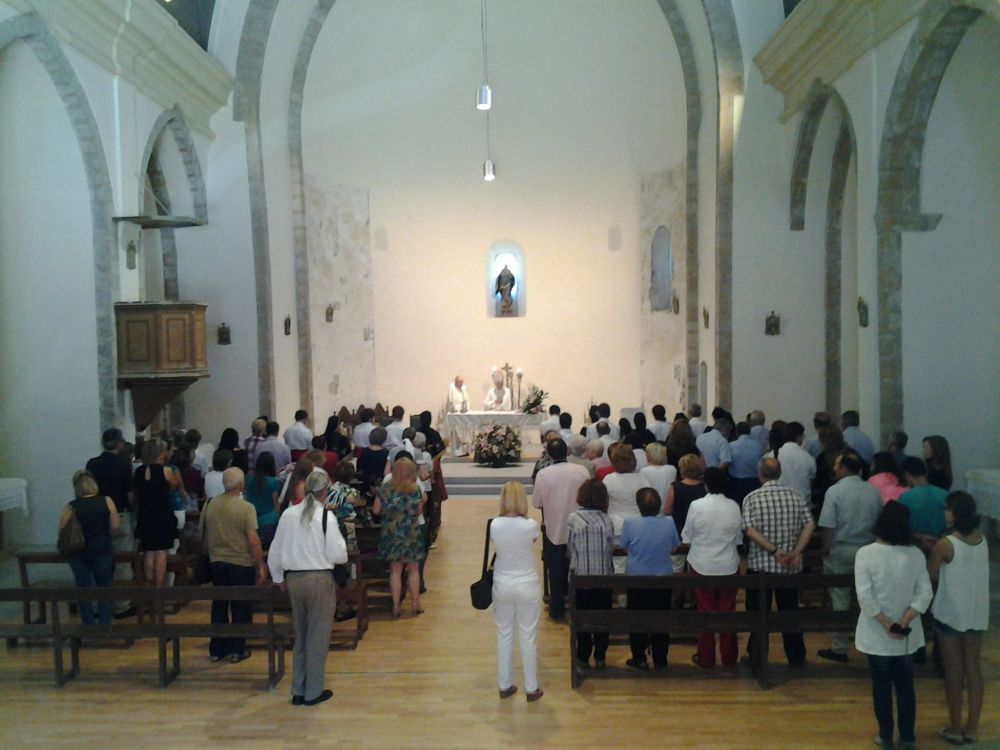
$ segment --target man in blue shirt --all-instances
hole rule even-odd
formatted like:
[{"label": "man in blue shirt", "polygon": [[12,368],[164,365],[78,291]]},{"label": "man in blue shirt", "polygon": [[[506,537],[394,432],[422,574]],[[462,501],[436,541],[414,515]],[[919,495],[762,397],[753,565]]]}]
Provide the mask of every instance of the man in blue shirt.
[{"label": "man in blue shirt", "polygon": [[736,427],[737,439],[729,445],[731,459],[728,469],[730,479],[728,496],[742,506],[742,501],[747,494],[759,488],[760,484],[757,474],[757,467],[764,451],[760,443],[752,437],[752,430],[746,422],[740,422]]},{"label": "man in blue shirt", "polygon": [[902,471],[905,482],[911,488],[898,497],[898,502],[909,508],[911,526],[917,540],[925,549],[930,550],[945,531],[944,509],[947,491],[928,483],[926,467],[922,459],[915,457],[908,457],[903,462]]},{"label": "man in blue shirt", "polygon": [[860,457],[866,466],[870,464],[875,451],[873,441],[859,428],[860,420],[859,412],[853,410],[842,412],[841,419],[841,426],[845,443]]}]

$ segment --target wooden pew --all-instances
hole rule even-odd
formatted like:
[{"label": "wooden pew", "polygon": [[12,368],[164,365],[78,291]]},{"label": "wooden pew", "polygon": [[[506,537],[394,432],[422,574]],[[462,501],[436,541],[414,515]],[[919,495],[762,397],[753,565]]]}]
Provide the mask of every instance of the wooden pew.
[{"label": "wooden pew", "polygon": [[[56,686],[61,687],[80,672],[79,654],[84,641],[128,641],[153,638],[158,642],[160,687],[168,686],[180,673],[180,639],[185,638],[239,637],[264,641],[268,659],[267,689],[273,689],[285,672],[285,649],[293,637],[292,622],[275,621],[275,606],[282,596],[280,590],[273,586],[156,588],[144,587],[79,588],[75,587],[0,589],[0,602],[11,601],[26,603],[36,602],[47,608],[49,616],[42,621],[27,623],[0,623],[0,637],[47,640],[51,643]],[[244,600],[264,603],[266,620],[242,625],[166,621],[167,609],[176,601]],[[152,614],[150,620],[143,622],[118,621],[109,625],[68,623],[62,619],[61,605],[79,601],[99,602],[115,600],[123,596],[149,609]],[[67,672],[64,663],[64,650],[68,645],[72,664]],[[168,665],[167,645],[172,646],[172,659]]]},{"label": "wooden pew", "polygon": [[771,687],[768,668],[768,637],[770,633],[852,631],[859,617],[856,611],[833,611],[826,606],[781,612],[765,607],[766,597],[759,597],[760,605],[756,611],[702,612],[689,610],[631,611],[625,609],[581,610],[575,607],[577,589],[623,590],[627,588],[685,591],[696,589],[750,589],[785,588],[803,591],[854,587],[853,575],[801,574],[797,575],[663,576],[578,576],[570,574],[569,603],[571,682],[573,689],[580,686],[583,672],[576,659],[577,632],[624,634],[635,632],[665,632],[675,635],[695,636],[701,632],[747,632],[757,635],[760,643],[760,663],[751,666],[761,688]]}]

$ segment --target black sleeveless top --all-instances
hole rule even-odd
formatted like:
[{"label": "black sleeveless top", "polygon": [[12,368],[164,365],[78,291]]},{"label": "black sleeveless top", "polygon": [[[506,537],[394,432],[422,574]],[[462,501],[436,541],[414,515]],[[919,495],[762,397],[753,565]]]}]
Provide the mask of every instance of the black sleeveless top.
[{"label": "black sleeveless top", "polygon": [[707,492],[704,484],[691,485],[685,484],[681,481],[675,481],[671,485],[674,490],[674,502],[671,515],[674,521],[679,535],[683,530],[689,508],[692,502],[705,496]]},{"label": "black sleeveless top", "polygon": [[78,498],[70,502],[70,506],[76,514],[83,530],[85,541],[85,553],[92,555],[104,555],[112,553],[112,548],[110,526],[110,514],[104,496],[97,495],[92,497]]}]

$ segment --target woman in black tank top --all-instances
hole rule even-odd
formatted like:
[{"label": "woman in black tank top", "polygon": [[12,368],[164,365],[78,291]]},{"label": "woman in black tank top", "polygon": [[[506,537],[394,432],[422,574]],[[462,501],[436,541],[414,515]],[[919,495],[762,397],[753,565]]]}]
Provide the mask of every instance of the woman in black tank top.
[{"label": "woman in black tank top", "polygon": [[[99,495],[97,481],[89,471],[77,471],[72,480],[76,498],[64,507],[58,528],[63,529],[75,513],[82,528],[85,542],[84,550],[68,560],[78,587],[111,586],[113,571],[113,555],[111,537],[119,528],[120,521],[115,504],[110,498]],[[98,619],[101,624],[110,624],[112,616],[112,601],[98,602]],[[92,602],[78,602],[82,624],[91,624],[95,621]]]}]

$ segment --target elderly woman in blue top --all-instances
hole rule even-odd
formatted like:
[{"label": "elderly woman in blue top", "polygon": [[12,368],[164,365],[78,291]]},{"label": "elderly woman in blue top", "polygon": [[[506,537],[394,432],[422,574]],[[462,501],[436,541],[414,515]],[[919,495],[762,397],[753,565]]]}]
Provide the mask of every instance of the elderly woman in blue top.
[{"label": "elderly woman in blue top", "polygon": [[[642,488],[636,492],[636,504],[640,513],[640,517],[629,517],[624,520],[620,540],[620,547],[627,552],[626,575],[641,576],[663,576],[672,574],[671,553],[680,543],[674,520],[669,516],[660,515],[662,501],[657,491],[651,488]],[[661,669],[666,668],[669,639],[668,633],[630,633],[629,637],[632,657],[625,662],[630,667],[641,670],[648,669],[646,654],[648,648],[651,652],[654,668]],[[632,610],[670,610],[671,593],[669,589],[643,589],[629,587],[627,595],[627,609]]]}]

